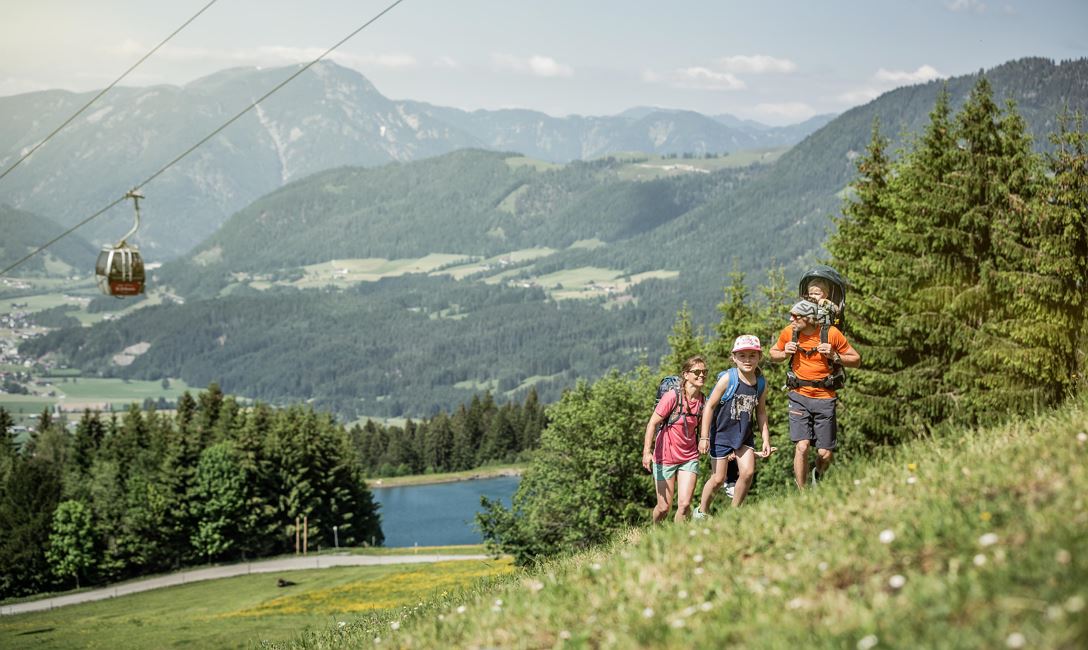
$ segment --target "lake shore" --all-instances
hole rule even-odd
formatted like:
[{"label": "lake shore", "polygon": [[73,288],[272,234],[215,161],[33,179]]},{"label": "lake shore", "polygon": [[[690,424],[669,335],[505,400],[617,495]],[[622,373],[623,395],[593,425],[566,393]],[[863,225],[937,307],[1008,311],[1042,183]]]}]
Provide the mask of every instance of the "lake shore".
[{"label": "lake shore", "polygon": [[371,489],[377,489],[415,485],[436,484],[463,481],[488,479],[501,477],[520,476],[528,466],[528,463],[479,468],[458,472],[378,478],[366,480],[367,487]]}]

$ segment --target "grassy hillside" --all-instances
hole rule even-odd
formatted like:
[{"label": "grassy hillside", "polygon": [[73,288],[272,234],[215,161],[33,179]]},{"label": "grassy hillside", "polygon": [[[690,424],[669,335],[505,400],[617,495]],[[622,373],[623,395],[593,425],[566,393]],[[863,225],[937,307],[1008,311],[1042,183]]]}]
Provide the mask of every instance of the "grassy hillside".
[{"label": "grassy hillside", "polygon": [[[455,592],[481,578],[510,573],[510,560],[484,561],[466,560],[430,564],[345,567],[258,574],[188,584],[89,603],[68,606],[57,610],[0,617],[0,646],[7,648],[158,648],[187,646],[203,648],[250,648],[262,642],[286,642],[303,629],[318,630],[372,610],[410,605],[436,592]],[[282,588],[277,587],[277,579],[288,580],[295,584]]]},{"label": "grassy hillside", "polygon": [[291,648],[368,647],[379,637],[383,647],[551,647],[570,643],[578,647],[812,647],[1071,648],[1088,646],[1088,562],[1084,541],[1088,528],[1088,399],[1056,412],[1000,428],[917,442],[877,456],[839,463],[816,489],[785,498],[769,498],[698,524],[634,530],[611,547],[544,564],[534,571],[515,575],[497,587],[479,590],[467,602],[438,598],[321,633],[301,635]]}]

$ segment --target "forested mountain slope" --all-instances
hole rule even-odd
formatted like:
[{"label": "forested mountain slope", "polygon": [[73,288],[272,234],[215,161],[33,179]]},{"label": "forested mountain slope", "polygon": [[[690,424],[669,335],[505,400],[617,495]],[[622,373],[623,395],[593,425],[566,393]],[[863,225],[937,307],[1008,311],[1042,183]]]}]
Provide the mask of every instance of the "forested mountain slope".
[{"label": "forested mountain slope", "polygon": [[169,264],[163,280],[188,294],[213,295],[239,272],[272,273],[296,267],[346,258],[407,258],[439,253],[457,256],[493,256],[533,247],[566,248],[579,241],[592,239],[608,245],[659,228],[716,194],[725,193],[751,175],[751,170],[724,170],[711,174],[693,174],[642,182],[623,181],[618,176],[625,164],[609,159],[541,170],[509,155],[467,149],[416,163],[396,163],[374,169],[344,168],[324,172],[296,182],[261,199],[232,217],[215,235],[197,248],[187,260]]},{"label": "forested mountain slope", "polygon": [[[5,204],[0,204],[0,253],[0,268],[6,268],[62,233],[63,228],[51,220],[40,215],[17,209]],[[46,271],[47,266],[55,262],[80,269],[81,275],[88,266],[92,267],[97,254],[93,246],[76,233],[61,239],[43,254],[37,255],[26,261],[20,268],[20,276],[35,275]],[[54,273],[62,270],[53,266]]]},{"label": "forested mountain slope", "polygon": [[[704,289],[702,296],[689,298],[693,305],[708,308],[720,294],[720,278],[729,270],[732,258],[737,260],[741,269],[751,272],[779,263],[795,270],[823,255],[822,245],[831,226],[830,217],[839,212],[844,188],[856,174],[855,159],[866,149],[874,119],[878,119],[883,133],[892,138],[893,149],[920,132],[941,88],[947,87],[953,112],[965,103],[979,75],[969,75],[893,90],[868,103],[845,112],[784,154],[767,173],[758,176],[732,193],[716,196],[675,221],[672,227],[632,239],[600,252],[605,264],[630,264],[632,272],[653,267],[657,259],[693,258],[706,261],[695,273],[695,286]],[[1024,119],[1039,151],[1049,149],[1048,134],[1055,130],[1057,118],[1064,108],[1088,112],[1088,59],[1055,63],[1046,59],[1030,58],[1007,63],[984,72],[999,104],[1011,99]],[[648,260],[643,251],[654,250],[653,258]]]}]

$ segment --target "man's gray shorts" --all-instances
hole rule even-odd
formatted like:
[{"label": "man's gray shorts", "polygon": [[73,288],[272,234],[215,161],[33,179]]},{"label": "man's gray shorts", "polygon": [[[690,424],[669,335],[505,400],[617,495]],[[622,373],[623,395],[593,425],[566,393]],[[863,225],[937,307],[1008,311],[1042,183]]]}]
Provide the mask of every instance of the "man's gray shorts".
[{"label": "man's gray shorts", "polygon": [[791,390],[788,394],[789,408],[789,428],[791,441],[795,443],[805,440],[813,441],[817,449],[835,450],[836,446],[837,425],[835,416],[836,398],[827,398],[817,399],[803,396]]}]

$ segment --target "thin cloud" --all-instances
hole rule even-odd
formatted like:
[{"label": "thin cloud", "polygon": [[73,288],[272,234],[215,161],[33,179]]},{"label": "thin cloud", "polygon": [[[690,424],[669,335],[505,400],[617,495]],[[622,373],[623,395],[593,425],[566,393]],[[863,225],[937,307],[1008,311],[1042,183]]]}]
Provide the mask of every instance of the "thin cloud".
[{"label": "thin cloud", "polygon": [[987,5],[979,0],[952,0],[946,3],[946,7],[953,12],[965,12],[984,13],[987,9]]},{"label": "thin cloud", "polygon": [[876,72],[875,77],[878,81],[899,84],[914,84],[927,82],[947,76],[929,65],[923,65],[913,71],[892,71],[881,68]]},{"label": "thin cloud", "polygon": [[806,119],[815,115],[816,111],[808,104],[803,102],[786,102],[782,103],[763,103],[756,106],[755,109],[759,114],[770,115],[797,121]]},{"label": "thin cloud", "polygon": [[11,77],[8,77],[0,79],[0,97],[5,96],[41,91],[49,89],[48,86],[35,81]]},{"label": "thin cloud", "polygon": [[797,65],[792,60],[777,58],[766,55],[737,55],[719,59],[719,65],[724,72],[764,74],[769,73],[788,73],[797,69]]},{"label": "thin cloud", "polygon": [[682,88],[709,90],[741,90],[747,87],[745,82],[729,72],[719,72],[703,67],[696,66],[676,70],[673,84]]},{"label": "thin cloud", "polygon": [[512,55],[496,53],[492,55],[492,61],[497,68],[523,74],[547,78],[560,77],[570,77],[574,76],[574,70],[571,66],[560,63],[551,57],[536,55],[527,58],[517,57]]},{"label": "thin cloud", "polygon": [[[163,59],[178,62],[199,62],[206,61],[221,65],[275,66],[312,61],[325,52],[327,48],[310,47],[262,46],[253,48],[229,49],[190,48],[166,46],[155,55]],[[411,55],[399,53],[373,54],[355,54],[344,52],[333,52],[325,58],[352,67],[408,68],[417,66],[417,60]],[[132,40],[126,40],[115,48],[114,53],[127,57],[146,54],[148,46]]]},{"label": "thin cloud", "polygon": [[444,55],[436,58],[433,62],[433,66],[438,68],[453,69],[459,68],[460,64],[451,56]]},{"label": "thin cloud", "polygon": [[872,88],[863,88],[845,92],[836,96],[837,100],[846,104],[853,105],[864,104],[878,97],[883,91]]}]

